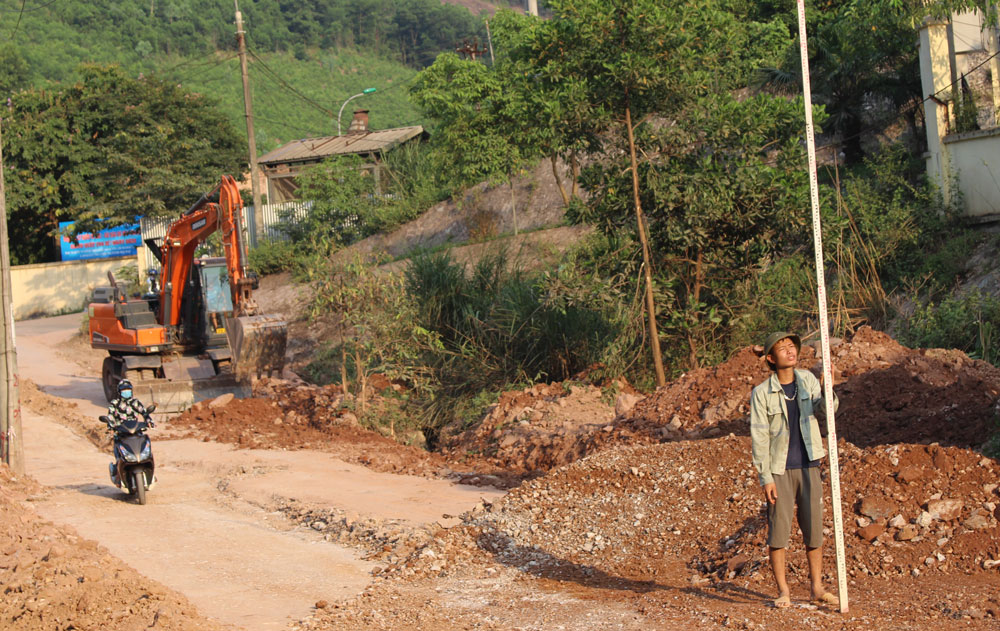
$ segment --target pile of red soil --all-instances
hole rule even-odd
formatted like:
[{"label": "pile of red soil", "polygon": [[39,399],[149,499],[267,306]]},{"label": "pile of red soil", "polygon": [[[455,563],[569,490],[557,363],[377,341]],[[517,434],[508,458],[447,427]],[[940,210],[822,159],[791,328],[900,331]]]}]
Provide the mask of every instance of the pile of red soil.
[{"label": "pile of red soil", "polygon": [[169,422],[171,426],[190,430],[192,436],[247,448],[272,449],[313,449],[331,453],[346,461],[362,464],[378,471],[419,475],[435,475],[443,469],[444,464],[441,458],[416,447],[401,445],[397,441],[361,426],[356,415],[344,405],[344,398],[338,386],[320,387],[266,379],[256,384],[253,398],[235,399],[228,395],[199,403]]},{"label": "pile of red soil", "polygon": [[[620,403],[634,392],[627,384],[614,390],[621,393],[613,408],[597,388],[551,384],[505,393],[478,425],[449,439],[442,450],[453,462],[471,454],[482,457],[498,471],[538,474],[613,445],[646,444],[715,437],[728,434],[749,435],[749,402],[752,389],[771,375],[765,363],[748,347],[718,366],[691,371],[630,406]],[[838,342],[832,349],[840,405],[836,418],[838,436],[857,446],[907,442],[979,447],[997,426],[997,397],[1000,392],[1000,369],[956,351],[907,349],[882,333],[863,326],[849,342]],[[799,367],[810,368],[817,364],[816,352],[810,345],[802,348]]]},{"label": "pile of red soil", "polygon": [[81,539],[73,529],[41,520],[25,503],[42,491],[32,479],[14,477],[6,466],[0,465],[0,583],[3,593],[0,603],[0,627],[6,631],[34,631],[40,629],[99,629],[109,631],[132,631],[138,629],[198,631],[221,631],[221,626],[200,616],[192,604],[179,594],[139,574],[92,541]]},{"label": "pile of red soil", "polygon": [[602,389],[592,386],[555,383],[538,385],[501,394],[498,403],[490,408],[482,420],[470,429],[447,439],[441,449],[444,455],[455,461],[474,461],[505,472],[521,474],[539,473],[577,459],[586,453],[587,438],[612,422],[615,416],[613,407],[603,400]]},{"label": "pile of red soil", "polygon": [[[959,351],[907,349],[887,335],[863,326],[850,341],[832,347],[833,364],[840,374],[835,388],[840,404],[836,417],[838,437],[860,446],[906,442],[938,443],[977,448],[986,439],[997,420],[995,407],[1000,389],[1000,370],[986,362],[971,359]],[[748,434],[749,399],[752,388],[769,376],[766,366],[748,347],[720,366],[693,371],[639,402],[628,417],[618,422],[612,440],[627,437],[645,442],[716,435],[727,433]],[[806,369],[816,364],[816,355],[811,347],[804,347],[799,366]]]},{"label": "pile of red soil", "polygon": [[[715,439],[609,449],[553,471],[514,490],[489,510],[466,516],[467,523],[482,532],[479,543],[505,564],[515,565],[526,571],[593,580],[607,586],[617,581],[622,586],[653,583],[679,571],[678,561],[687,564],[695,582],[741,579],[749,584],[768,580],[766,537],[764,506],[755,471],[749,465],[750,444],[747,437],[732,436]],[[847,552],[852,574],[882,575],[997,572],[1000,565],[1000,494],[997,489],[1000,467],[996,461],[963,449],[916,445],[858,448],[842,442],[840,462]],[[793,575],[805,573],[800,537],[792,537]],[[825,516],[826,529],[832,534],[832,515],[827,492]],[[826,546],[828,575],[833,572],[833,545]]]}]

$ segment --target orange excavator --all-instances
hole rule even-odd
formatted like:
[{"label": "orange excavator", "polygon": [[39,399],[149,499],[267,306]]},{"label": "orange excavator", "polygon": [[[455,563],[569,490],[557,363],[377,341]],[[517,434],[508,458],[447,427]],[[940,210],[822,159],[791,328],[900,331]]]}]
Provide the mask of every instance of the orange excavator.
[{"label": "orange excavator", "polygon": [[[109,401],[117,396],[117,383],[125,378],[132,382],[135,396],[147,403],[156,402],[159,412],[181,412],[197,402],[229,392],[247,397],[251,377],[282,372],[287,335],[287,323],[278,318],[262,314],[251,294],[257,287],[257,277],[248,271],[240,215],[243,204],[234,179],[224,175],[219,185],[203,196],[169,227],[161,245],[146,241],[161,263],[158,286],[141,299],[128,299],[110,273],[111,288],[104,301],[89,304],[89,331],[92,348],[108,351],[102,367],[102,385]],[[195,258],[196,248],[215,232],[220,232],[224,257]]]}]

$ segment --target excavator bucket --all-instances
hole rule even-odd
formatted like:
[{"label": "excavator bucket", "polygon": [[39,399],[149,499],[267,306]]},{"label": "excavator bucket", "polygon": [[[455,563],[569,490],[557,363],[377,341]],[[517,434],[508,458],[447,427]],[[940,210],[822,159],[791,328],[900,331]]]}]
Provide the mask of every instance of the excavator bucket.
[{"label": "excavator bucket", "polygon": [[238,380],[245,382],[255,377],[268,376],[272,374],[280,375],[284,366],[287,337],[287,322],[277,317],[264,315],[229,318],[227,324],[227,334],[232,354],[234,373]]},{"label": "excavator bucket", "polygon": [[210,399],[229,393],[241,398],[252,396],[249,383],[239,381],[232,372],[217,373],[213,362],[217,360],[227,360],[231,354],[227,351],[220,353],[209,351],[209,357],[184,356],[176,354],[158,355],[130,355],[105,358],[102,376],[105,394],[111,401],[117,394],[117,383],[122,377],[132,382],[134,396],[145,404],[157,403],[157,414],[173,414],[183,412],[199,401]]}]

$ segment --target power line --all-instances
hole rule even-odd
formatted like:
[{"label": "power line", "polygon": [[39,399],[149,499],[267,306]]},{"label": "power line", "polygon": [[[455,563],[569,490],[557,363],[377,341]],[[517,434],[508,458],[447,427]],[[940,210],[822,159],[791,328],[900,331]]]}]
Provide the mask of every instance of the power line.
[{"label": "power line", "polygon": [[264,72],[277,82],[284,88],[305,102],[309,104],[328,116],[333,117],[334,113],[322,105],[292,86],[273,70],[257,55],[255,51],[251,50],[250,53],[254,60],[259,63]]},{"label": "power line", "polygon": [[[60,1],[61,0],[51,0],[48,2],[31,8],[25,9],[24,6],[25,3],[22,3],[21,13],[30,13],[44,9]],[[1,16],[9,11],[0,11]]]},{"label": "power line", "polygon": [[307,128],[286,122],[265,118],[255,114],[255,119],[268,123],[282,126],[288,129],[299,132],[306,132],[306,137],[321,137],[323,134],[318,134],[311,130],[307,130]]},{"label": "power line", "polygon": [[25,8],[26,0],[22,0],[16,24],[9,37],[8,36],[8,41],[12,41],[19,27]]},{"label": "power line", "polygon": [[[197,62],[202,62],[192,67],[199,68],[218,62],[218,58],[216,56],[218,51],[213,50],[203,55],[185,59],[175,65],[165,68],[160,68],[154,69],[153,73],[168,75]],[[225,60],[232,59],[235,53],[231,53]],[[210,56],[213,60],[206,61]]]}]

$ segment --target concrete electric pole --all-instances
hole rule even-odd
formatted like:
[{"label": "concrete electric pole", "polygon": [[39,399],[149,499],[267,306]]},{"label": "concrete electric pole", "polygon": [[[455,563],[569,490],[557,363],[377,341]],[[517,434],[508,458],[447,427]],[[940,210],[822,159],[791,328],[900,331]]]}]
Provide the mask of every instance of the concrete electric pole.
[{"label": "concrete electric pole", "polygon": [[251,176],[251,186],[253,202],[253,229],[250,233],[249,247],[256,247],[258,239],[263,233],[264,223],[259,184],[259,169],[257,159],[251,95],[248,74],[248,68],[246,51],[245,32],[243,28],[242,15],[238,7],[238,1],[234,0],[235,8],[236,33],[241,70],[249,151],[249,157]]},{"label": "concrete electric pole", "polygon": [[538,5],[537,0],[528,0],[528,13],[534,16],[538,16]]},{"label": "concrete electric pole", "polygon": [[0,127],[0,301],[2,305],[0,312],[2,334],[0,338],[0,377],[3,381],[0,391],[0,461],[8,465],[15,474],[20,475],[24,473],[24,462],[19,391],[19,380],[16,351],[14,341],[14,324],[12,302],[9,249],[8,244],[7,221],[2,144],[2,127]]}]

